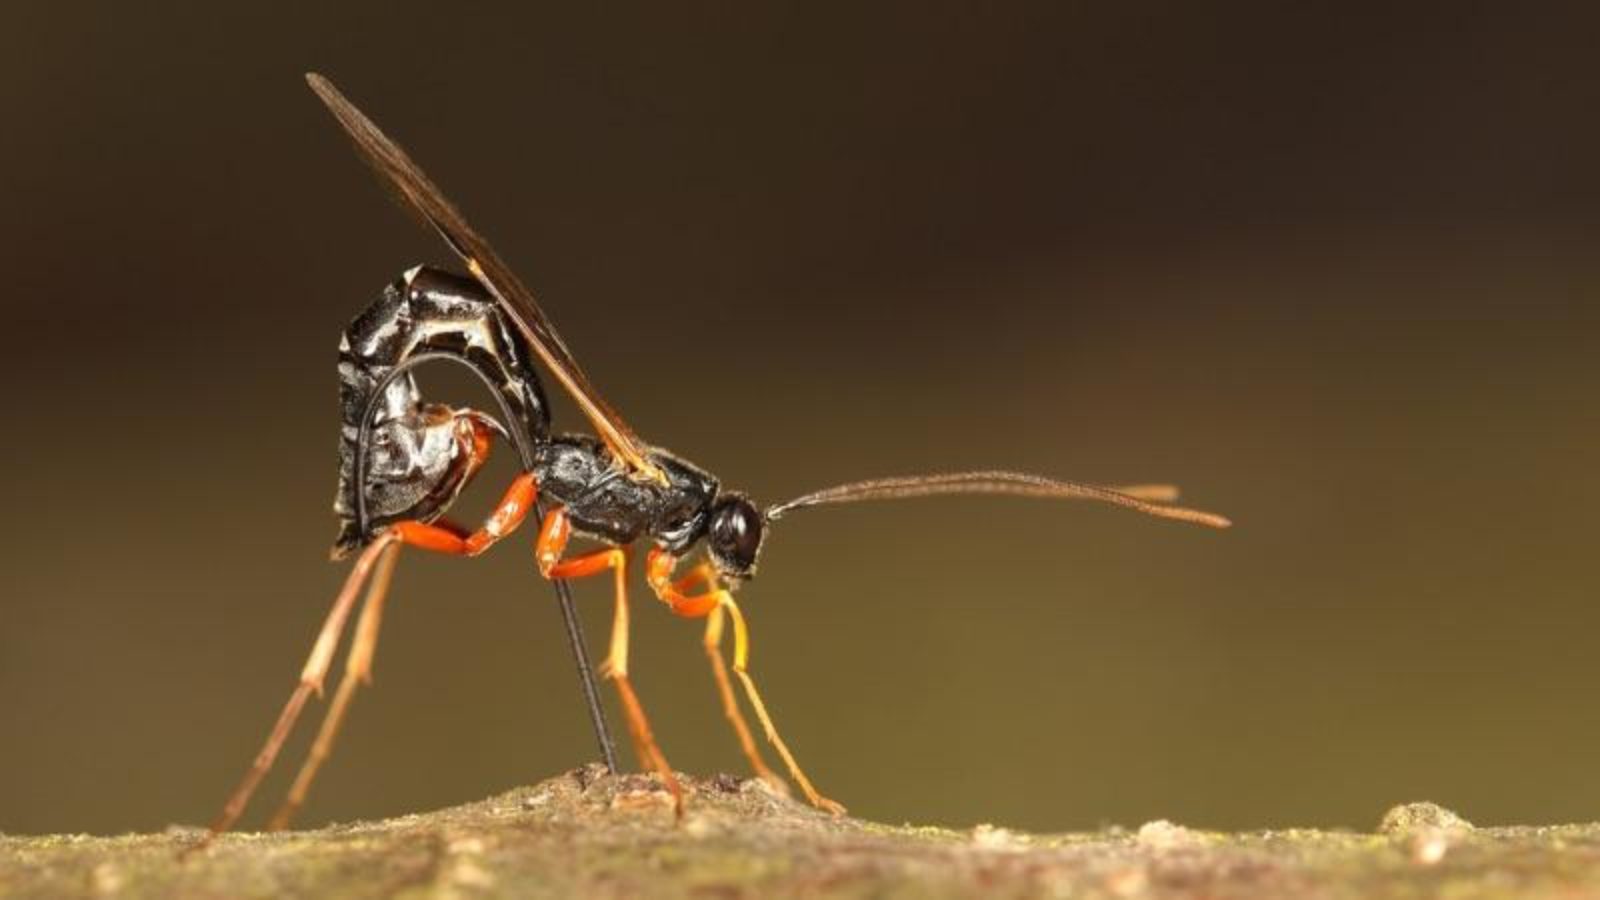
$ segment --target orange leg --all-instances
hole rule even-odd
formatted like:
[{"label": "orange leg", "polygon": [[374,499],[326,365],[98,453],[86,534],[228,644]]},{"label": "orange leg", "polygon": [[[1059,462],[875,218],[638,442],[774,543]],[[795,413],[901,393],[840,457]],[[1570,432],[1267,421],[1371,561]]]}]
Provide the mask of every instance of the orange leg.
[{"label": "orange leg", "polygon": [[374,657],[382,614],[400,548],[400,544],[391,544],[380,560],[367,593],[346,660],[346,668],[307,758],[298,773],[287,797],[269,822],[268,831],[284,830],[304,803],[310,787],[321,766],[329,756],[356,689],[361,684],[371,685],[372,662]]},{"label": "orange leg", "polygon": [[[708,617],[707,644],[715,647],[720,641],[723,612],[731,618],[734,628],[734,671],[764,728],[767,737],[784,761],[792,777],[812,804],[836,815],[843,815],[846,808],[820,794],[811,783],[780,736],[748,671],[749,638],[746,623],[730,592],[719,587],[697,596],[686,595],[671,578],[678,562],[674,556],[658,549],[652,549],[647,559],[647,580],[657,595],[676,614],[687,617]],[[708,587],[715,584],[714,578],[708,580]]]},{"label": "orange leg", "polygon": [[495,509],[480,528],[469,535],[463,536],[449,526],[411,521],[396,523],[392,529],[399,532],[404,543],[423,549],[452,555],[477,556],[521,525],[537,500],[537,482],[532,474],[525,473],[517,478]]},{"label": "orange leg", "polygon": [[[268,830],[282,830],[304,802],[312,781],[330,753],[358,684],[371,684],[371,669],[384,604],[398,550],[395,545],[381,563],[367,596],[347,660],[346,670],[312,747],[285,800],[269,822]],[[464,535],[459,526],[451,522],[424,523],[412,521],[397,523],[394,528],[403,544],[454,555],[477,556],[522,524],[537,498],[537,486],[532,474],[524,474],[515,480],[481,528]]]},{"label": "orange leg", "polygon": [[312,693],[321,695],[325,678],[351,610],[362,587],[379,559],[399,538],[392,530],[381,535],[364,550],[351,570],[320,631],[301,673],[299,682],[250,768],[229,798],[222,811],[212,823],[205,838],[185,852],[201,849],[236,822],[259,783],[272,766],[280,749]]},{"label": "orange leg", "polygon": [[[258,755],[201,841],[186,852],[202,849],[236,822],[262,779],[267,774],[312,693],[322,696],[324,682],[356,599],[386,551],[401,544],[452,554],[476,555],[519,526],[537,498],[537,484],[531,473],[518,477],[481,529],[465,537],[446,527],[411,521],[397,523],[378,535],[359,556],[320,631],[295,688]],[[323,759],[330,748],[350,698],[336,698],[319,740]],[[364,671],[369,669],[376,638],[379,610],[373,610],[365,648],[352,646],[353,655],[359,648],[361,656],[350,663],[360,662]],[[290,802],[298,807],[321,760],[317,759],[300,772],[306,783],[292,790]],[[386,571],[367,597],[367,608],[380,607],[388,578]],[[348,693],[341,682],[340,695]]]},{"label": "orange leg", "polygon": [[546,514],[535,549],[535,558],[542,574],[551,579],[569,579],[593,576],[612,570],[615,579],[616,601],[610,650],[599,671],[616,685],[640,762],[654,769],[673,796],[675,814],[681,818],[684,804],[682,788],[656,742],[648,720],[628,677],[629,612],[626,589],[627,553],[619,548],[608,548],[565,560],[561,558],[572,533],[566,509],[558,508]]}]

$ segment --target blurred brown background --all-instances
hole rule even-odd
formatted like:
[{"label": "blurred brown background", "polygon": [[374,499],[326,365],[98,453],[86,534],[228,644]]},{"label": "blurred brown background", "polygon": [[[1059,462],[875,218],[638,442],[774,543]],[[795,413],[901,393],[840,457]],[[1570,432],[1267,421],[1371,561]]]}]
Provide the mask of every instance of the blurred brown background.
[{"label": "blurred brown background", "polygon": [[[114,4],[8,10],[0,72],[0,198],[9,420],[0,491],[11,503],[0,592],[0,831],[114,831],[209,819],[248,762],[288,692],[343,570],[326,562],[335,474],[335,336],[397,272],[447,253],[386,201],[300,78],[324,70],[420,159],[535,287],[590,373],[639,430],[769,502],[847,478],[996,465],[1094,481],[1171,480],[1240,524],[1221,534],[1085,506],[968,498],[818,511],[782,523],[743,599],[754,629],[754,666],[786,735],[822,788],[868,818],[1063,829],[1165,817],[1200,826],[1372,825],[1388,804],[1425,797],[1485,822],[1552,822],[1600,816],[1596,537],[1600,295],[1600,77],[1591,4],[1357,9],[1347,4],[1057,4],[826,9],[802,4],[584,13],[565,3],[431,11],[387,4],[223,14],[195,2],[142,13]],[[435,808],[542,778],[594,758],[549,589],[534,576],[523,538],[478,561],[405,557],[376,672],[307,810],[306,824]],[[687,771],[743,770],[699,651],[699,626],[666,615],[637,588],[634,672],[670,760]],[[300,760],[317,707],[244,823],[259,826]],[[605,587],[579,589],[597,649],[609,614]],[[504,460],[466,505],[485,510],[510,471]],[[430,379],[442,399],[484,402],[463,384]]]}]

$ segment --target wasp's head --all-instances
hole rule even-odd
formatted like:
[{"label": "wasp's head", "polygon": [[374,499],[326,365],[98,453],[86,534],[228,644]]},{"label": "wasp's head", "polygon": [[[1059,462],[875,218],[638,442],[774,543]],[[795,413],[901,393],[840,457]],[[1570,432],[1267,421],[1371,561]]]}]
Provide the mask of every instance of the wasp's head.
[{"label": "wasp's head", "polygon": [[732,493],[723,493],[717,497],[711,508],[706,537],[710,557],[719,574],[729,579],[746,579],[753,576],[756,562],[764,536],[764,521],[762,515],[746,497]]}]

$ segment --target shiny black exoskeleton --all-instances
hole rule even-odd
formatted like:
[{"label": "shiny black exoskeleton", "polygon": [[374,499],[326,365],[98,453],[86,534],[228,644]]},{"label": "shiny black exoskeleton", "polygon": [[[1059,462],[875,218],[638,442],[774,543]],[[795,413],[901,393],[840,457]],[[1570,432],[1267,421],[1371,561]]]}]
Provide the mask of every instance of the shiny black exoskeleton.
[{"label": "shiny black exoskeleton", "polygon": [[[519,336],[504,319],[497,303],[473,280],[431,268],[416,267],[385,288],[379,299],[355,318],[340,338],[339,357],[341,423],[339,484],[334,507],[341,526],[332,554],[339,558],[365,545],[386,524],[403,519],[433,520],[442,514],[473,474],[470,447],[461,446],[462,422],[492,422],[480,414],[424,403],[407,363],[432,355],[452,357],[474,368],[495,391],[506,422],[490,426],[515,428],[533,443],[547,439],[549,427],[548,403]],[[363,459],[365,497],[356,496],[357,459]],[[365,422],[367,448],[360,450]],[[365,507],[366,521],[358,514]]]},{"label": "shiny black exoskeleton", "polygon": [[[584,435],[550,436],[548,404],[521,335],[506,319],[501,306],[475,280],[420,266],[387,287],[377,301],[354,320],[341,338],[339,367],[342,417],[339,488],[334,509],[341,523],[333,554],[343,556],[365,545],[389,523],[409,519],[432,521],[444,513],[483,461],[472,443],[486,428],[528,449],[524,464],[536,477],[541,497],[565,508],[576,533],[621,546],[648,537],[668,553],[681,554],[703,538],[720,573],[735,579],[752,575],[763,532],[761,513],[743,496],[722,491],[715,477],[665,451],[652,448],[650,455],[668,477],[666,486],[630,477],[600,440]],[[413,362],[443,356],[469,365],[494,389],[504,422],[478,411],[425,403],[408,368]],[[363,470],[364,496],[356,495],[357,468]]]},{"label": "shiny black exoskeleton", "polygon": [[754,505],[740,494],[722,491],[715,477],[666,451],[652,448],[649,455],[668,477],[668,487],[631,478],[617,466],[602,441],[586,436],[559,436],[537,447],[534,470],[542,495],[552,498],[565,507],[576,532],[622,547],[646,536],[667,552],[680,556],[703,538],[719,573],[734,579],[751,577],[762,537],[762,517]]}]

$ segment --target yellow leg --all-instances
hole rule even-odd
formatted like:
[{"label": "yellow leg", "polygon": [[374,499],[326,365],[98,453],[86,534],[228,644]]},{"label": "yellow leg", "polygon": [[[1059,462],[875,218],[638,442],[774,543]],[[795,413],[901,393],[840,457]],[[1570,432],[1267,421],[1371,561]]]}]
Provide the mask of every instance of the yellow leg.
[{"label": "yellow leg", "polygon": [[739,708],[727,671],[720,647],[723,629],[723,612],[720,606],[708,615],[704,644],[719,692],[725,716],[732,726],[742,749],[754,771],[760,778],[785,796],[789,793],[788,785],[768,767]]},{"label": "yellow leg", "polygon": [[[708,612],[703,644],[711,666],[725,716],[735,731],[736,737],[754,772],[772,787],[787,796],[789,791],[788,786],[766,763],[738,704],[721,650],[724,616],[721,607],[717,605]],[[715,570],[707,563],[702,562],[682,578],[671,584],[677,592],[684,593],[699,587],[715,588],[717,583]]]},{"label": "yellow leg", "polygon": [[[727,590],[714,587],[714,577],[705,578],[714,589],[697,596],[687,596],[679,585],[693,585],[694,574],[678,583],[672,582],[671,575],[677,563],[676,557],[659,550],[652,550],[647,561],[647,579],[655,592],[677,614],[689,617],[708,616],[707,648],[719,647],[722,625],[719,619],[724,612],[733,619],[734,631],[734,670],[744,688],[747,697],[762,723],[767,737],[784,761],[791,776],[813,805],[837,815],[845,814],[844,807],[820,794],[803,772],[779,734],[748,671],[748,630],[739,608]],[[725,695],[725,707],[733,707],[736,732],[743,723],[729,688]],[[714,656],[714,671],[720,671],[721,659],[719,653]],[[724,671],[720,680],[727,679]]]},{"label": "yellow leg", "polygon": [[744,687],[747,697],[763,725],[767,738],[774,746],[785,763],[791,775],[813,805],[836,815],[844,815],[847,811],[842,805],[820,794],[811,783],[778,733],[755,684],[748,672],[748,632],[743,616],[731,595],[722,591],[721,606],[727,610],[733,622],[735,639],[734,670]]},{"label": "yellow leg", "polygon": [[616,597],[612,634],[609,652],[599,671],[616,685],[640,763],[655,770],[673,797],[675,814],[681,818],[684,804],[682,788],[655,740],[647,718],[628,677],[629,612],[626,588],[627,555],[623,550],[616,548],[601,550],[566,560],[561,559],[570,530],[564,509],[556,509],[546,516],[536,548],[536,558],[543,574],[549,578],[577,578],[597,575],[608,570],[614,573]]}]

